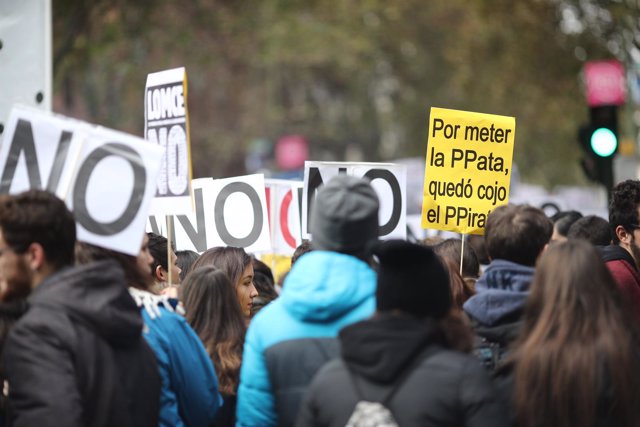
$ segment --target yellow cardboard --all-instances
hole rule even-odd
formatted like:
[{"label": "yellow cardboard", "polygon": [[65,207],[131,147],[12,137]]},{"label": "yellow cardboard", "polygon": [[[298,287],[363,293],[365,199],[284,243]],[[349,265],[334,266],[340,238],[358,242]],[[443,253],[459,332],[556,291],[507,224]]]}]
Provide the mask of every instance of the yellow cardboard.
[{"label": "yellow cardboard", "polygon": [[437,229],[468,234],[483,234],[487,216],[496,207],[508,203],[513,151],[515,139],[515,118],[511,117],[438,108],[431,108],[427,144],[425,178],[423,194],[422,219],[421,224],[423,228]]}]

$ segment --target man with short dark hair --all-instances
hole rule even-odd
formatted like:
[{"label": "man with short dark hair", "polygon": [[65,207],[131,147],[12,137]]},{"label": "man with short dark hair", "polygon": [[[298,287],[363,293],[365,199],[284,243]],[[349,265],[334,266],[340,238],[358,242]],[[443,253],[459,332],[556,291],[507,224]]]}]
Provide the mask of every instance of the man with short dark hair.
[{"label": "man with short dark hair", "polygon": [[156,291],[161,291],[176,284],[180,284],[180,276],[181,270],[177,264],[177,257],[175,253],[175,247],[171,243],[171,258],[169,263],[168,252],[168,238],[148,231],[147,235],[149,239],[149,250],[154,260],[151,266],[151,274],[154,279],[156,286]]},{"label": "man with short dark hair", "polygon": [[262,309],[251,322],[246,336],[238,395],[237,426],[290,426],[294,424],[305,391],[313,376],[326,361],[338,355],[337,333],[342,327],[370,316],[375,308],[375,285],[376,275],[367,262],[370,243],[377,239],[379,200],[369,180],[340,175],[333,178],[319,190],[312,209],[310,226],[313,250],[298,259],[287,276],[281,296]]},{"label": "man with short dark hair", "polygon": [[143,324],[138,308],[129,294],[122,270],[111,260],[73,268],[76,227],[74,219],[63,202],[45,191],[31,190],[15,196],[0,196],[0,286],[6,287],[8,283],[20,282],[30,290],[29,310],[15,325],[9,335],[2,355],[3,369],[7,377],[8,395],[12,424],[17,427],[78,426],[156,426],[158,421],[160,380],[154,356],[142,337]]},{"label": "man with short dark hair", "polygon": [[608,268],[622,293],[624,301],[628,303],[635,316],[640,319],[640,275],[639,271],[640,265],[640,215],[640,180],[627,180],[618,184],[613,188],[609,208],[609,225],[611,232],[612,244],[601,249],[601,253]]},{"label": "man with short dark hair", "polygon": [[587,241],[596,246],[608,246],[611,242],[611,234],[609,224],[609,222],[605,219],[595,215],[588,215],[579,219],[571,225],[567,234],[567,239],[582,239]]},{"label": "man with short dark hair", "polygon": [[550,240],[553,230],[553,223],[542,210],[528,205],[504,205],[494,209],[488,216],[485,231],[486,248],[491,261],[480,278],[476,282],[476,293],[462,306],[471,319],[476,334],[475,353],[489,369],[495,369],[506,353],[507,346],[516,338],[520,328],[522,314],[532,280],[536,261]]}]

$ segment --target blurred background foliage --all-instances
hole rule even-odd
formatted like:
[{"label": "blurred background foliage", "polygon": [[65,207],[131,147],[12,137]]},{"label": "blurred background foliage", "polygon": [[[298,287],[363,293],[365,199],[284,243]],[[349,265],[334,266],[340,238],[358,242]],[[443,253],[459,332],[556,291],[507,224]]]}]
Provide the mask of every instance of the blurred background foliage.
[{"label": "blurred background foliage", "polygon": [[302,134],[309,140],[312,160],[384,161],[406,157],[425,157],[428,113],[432,106],[514,116],[517,120],[515,159],[525,180],[547,186],[585,182],[578,164],[577,126],[588,116],[579,74],[584,61],[625,56],[637,33],[638,2],[534,0],[393,0],[195,0],[191,1],[55,0],[54,6],[54,111],[142,136],[144,123],[143,94],[147,73],[185,65],[189,81],[189,106],[194,176],[224,177],[245,174],[244,160],[252,138],[266,138],[272,141],[285,134]]}]

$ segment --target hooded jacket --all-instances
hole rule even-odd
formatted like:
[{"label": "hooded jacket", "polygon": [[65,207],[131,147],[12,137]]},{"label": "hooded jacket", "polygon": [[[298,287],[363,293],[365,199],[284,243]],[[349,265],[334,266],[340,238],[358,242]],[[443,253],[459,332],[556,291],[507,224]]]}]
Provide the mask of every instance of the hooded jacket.
[{"label": "hooded jacket", "polygon": [[362,400],[382,403],[393,390],[393,395],[384,403],[400,426],[493,426],[497,427],[507,425],[507,411],[498,400],[489,376],[472,356],[446,349],[442,335],[433,323],[408,316],[381,314],[369,319],[344,328],[340,334],[342,357],[327,364],[318,373],[309,387],[297,421],[298,426],[345,426],[357,403]]},{"label": "hooded jacket", "polygon": [[144,336],[155,353],[162,382],[160,398],[160,415],[159,426],[164,427],[209,427],[222,403],[222,398],[218,391],[218,383],[214,366],[200,339],[183,317],[174,311],[172,300],[165,296],[160,296],[130,287],[129,291],[137,304],[141,309],[145,325]]},{"label": "hooded jacket", "polygon": [[339,329],[371,315],[375,307],[375,290],[376,274],[366,263],[355,257],[339,253],[319,250],[305,254],[297,261],[285,281],[281,296],[260,311],[252,321],[246,334],[238,395],[237,426],[293,426],[304,393],[313,376],[326,361],[339,355],[336,338]]},{"label": "hooded jacket", "polygon": [[527,299],[535,268],[504,260],[498,259],[491,262],[482,275],[476,282],[476,295],[472,296],[463,306],[465,312],[473,319],[485,326],[492,326],[504,324],[506,320],[520,317]]},{"label": "hooded jacket", "polygon": [[640,319],[640,275],[637,269],[636,262],[628,251],[617,245],[608,245],[610,246],[598,247],[600,253],[622,294],[624,300],[632,311],[636,319]]},{"label": "hooded jacket", "polygon": [[463,309],[471,319],[476,337],[474,344],[474,353],[488,369],[495,369],[499,362],[504,359],[508,347],[517,337],[521,327],[521,318],[529,293],[530,286],[533,279],[534,268],[504,260],[498,259],[491,262],[483,274],[476,282],[476,288],[477,294],[473,296],[464,304]]},{"label": "hooded jacket", "polygon": [[158,422],[160,382],[153,353],[142,337],[142,320],[138,309],[127,291],[124,276],[118,265],[112,261],[103,261],[79,267],[65,269],[46,278],[29,296],[29,311],[18,321],[8,336],[3,355],[3,366],[7,377],[13,425],[17,427],[78,426],[156,426]]}]

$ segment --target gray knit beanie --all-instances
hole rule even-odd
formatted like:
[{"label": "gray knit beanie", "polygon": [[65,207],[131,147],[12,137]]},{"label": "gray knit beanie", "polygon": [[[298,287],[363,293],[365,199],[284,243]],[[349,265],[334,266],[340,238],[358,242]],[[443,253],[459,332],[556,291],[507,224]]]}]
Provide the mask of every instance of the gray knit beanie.
[{"label": "gray knit beanie", "polygon": [[340,252],[363,257],[368,244],[378,239],[378,218],[379,202],[378,197],[369,180],[345,175],[336,175],[326,184],[320,188],[312,207],[310,229],[314,249]]}]

